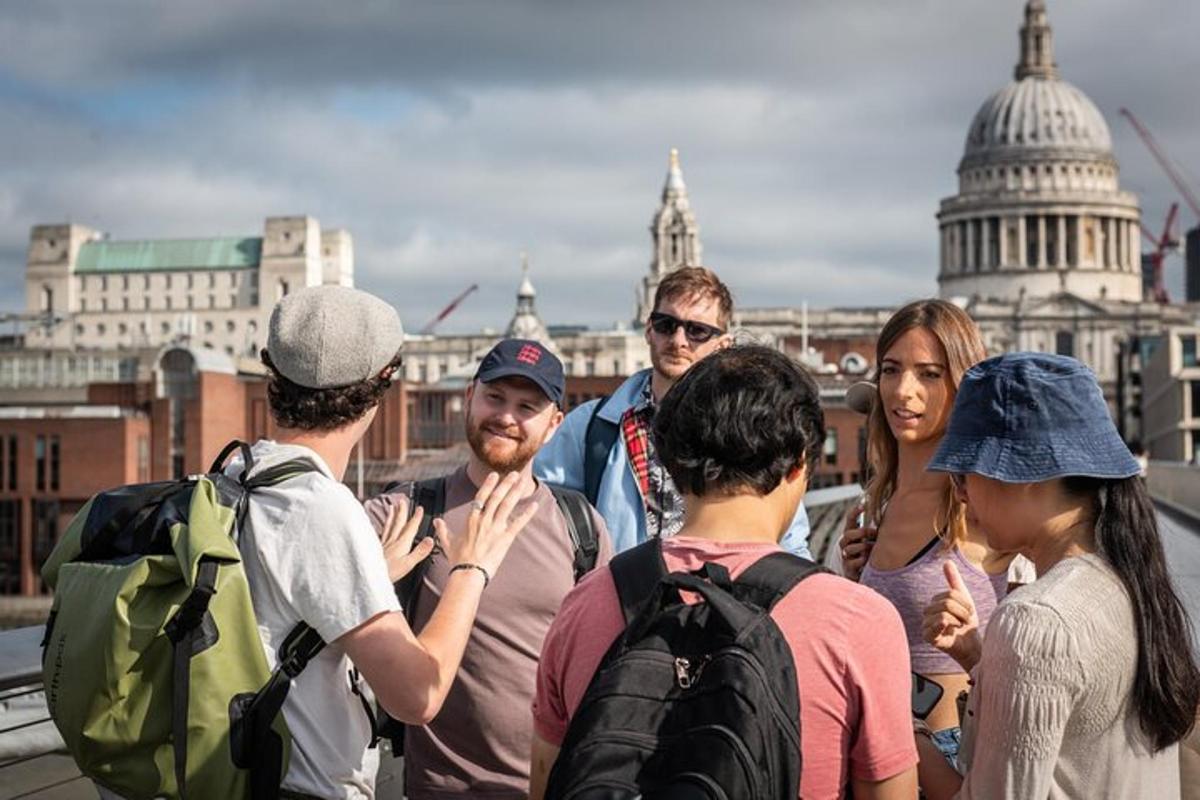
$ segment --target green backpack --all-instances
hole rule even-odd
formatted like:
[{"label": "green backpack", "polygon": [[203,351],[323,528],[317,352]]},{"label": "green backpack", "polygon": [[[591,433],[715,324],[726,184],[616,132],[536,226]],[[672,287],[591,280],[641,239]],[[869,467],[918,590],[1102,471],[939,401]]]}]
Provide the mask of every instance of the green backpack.
[{"label": "green backpack", "polygon": [[[268,668],[236,539],[252,491],[316,469],[308,461],[292,460],[248,478],[253,462],[248,444],[233,441],[221,452],[209,473],[174,481],[125,486],[96,495],[77,514],[42,569],[43,578],[56,591],[42,646],[44,683],[50,714],[84,776],[128,799],[176,797],[264,800],[277,797],[289,758],[290,737],[280,711],[292,680],[325,644],[303,621],[292,630],[280,650],[278,668]],[[246,467],[240,478],[228,478],[220,470],[229,454],[240,449]]]}]

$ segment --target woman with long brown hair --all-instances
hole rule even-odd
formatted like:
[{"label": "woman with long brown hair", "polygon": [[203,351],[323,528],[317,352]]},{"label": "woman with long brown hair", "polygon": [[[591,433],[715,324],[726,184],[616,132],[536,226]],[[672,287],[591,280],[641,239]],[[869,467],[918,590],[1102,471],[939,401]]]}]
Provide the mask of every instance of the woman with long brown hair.
[{"label": "woman with long brown hair", "polygon": [[864,498],[840,542],[844,574],[878,591],[895,605],[906,625],[913,671],[942,685],[943,697],[926,719],[938,745],[951,760],[957,752],[960,726],[955,700],[968,684],[968,676],[952,658],[923,641],[922,614],[931,597],[946,586],[944,563],[952,564],[973,593],[982,625],[1008,589],[1008,571],[1014,555],[989,550],[983,536],[969,525],[948,475],[926,472],[926,466],[941,442],[963,373],[987,356],[977,326],[961,308],[947,301],[932,299],[912,302],[895,313],[881,331],[876,348],[877,386],[868,421],[868,455],[870,475]]}]

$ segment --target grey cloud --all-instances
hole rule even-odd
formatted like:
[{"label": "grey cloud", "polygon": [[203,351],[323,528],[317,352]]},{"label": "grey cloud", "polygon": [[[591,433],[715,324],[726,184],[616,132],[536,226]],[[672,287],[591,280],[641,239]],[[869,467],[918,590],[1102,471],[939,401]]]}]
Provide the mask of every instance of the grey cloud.
[{"label": "grey cloud", "polygon": [[[1010,79],[1022,3],[970,2],[663,3],[436,2],[432,3],[11,3],[0,15],[0,34],[9,45],[0,54],[0,186],[0,299],[19,304],[19,276],[29,224],[72,216],[125,238],[255,232],[266,214],[309,212],[355,236],[359,283],[391,299],[416,326],[471,281],[482,287],[447,324],[452,330],[504,325],[511,310],[519,250],[530,249],[542,313],[551,322],[605,323],[631,314],[633,288],[650,262],[648,225],[661,185],[668,146],[680,146],[709,262],[730,278],[742,304],[772,305],[782,296],[816,305],[890,302],[934,290],[937,201],[953,191],[966,125],[983,99]],[[1200,173],[1200,107],[1191,101],[1198,5],[1187,0],[1052,2],[1058,60],[1066,77],[1090,94],[1109,118],[1127,186],[1140,192],[1148,226],[1156,230],[1174,192],[1115,111],[1128,104],[1142,116],[1178,160]]]}]

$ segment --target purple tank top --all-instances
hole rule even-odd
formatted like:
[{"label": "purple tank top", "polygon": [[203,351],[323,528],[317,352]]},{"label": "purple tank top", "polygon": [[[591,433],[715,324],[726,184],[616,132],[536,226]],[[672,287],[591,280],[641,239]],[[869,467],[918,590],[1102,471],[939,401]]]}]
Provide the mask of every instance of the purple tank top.
[{"label": "purple tank top", "polygon": [[953,559],[974,601],[982,632],[997,604],[1007,594],[1007,572],[990,576],[974,565],[956,548],[949,552],[936,540],[910,564],[894,570],[878,570],[868,563],[861,574],[860,583],[873,589],[890,601],[897,609],[904,624],[911,654],[912,670],[923,675],[962,673],[962,667],[952,658],[926,643],[922,636],[923,612],[934,596],[948,589],[942,566],[947,559]]}]

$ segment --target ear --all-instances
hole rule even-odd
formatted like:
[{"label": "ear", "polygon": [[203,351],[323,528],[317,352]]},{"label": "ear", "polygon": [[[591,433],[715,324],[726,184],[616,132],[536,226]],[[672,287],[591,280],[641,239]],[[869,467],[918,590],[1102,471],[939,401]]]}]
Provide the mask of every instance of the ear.
[{"label": "ear", "polygon": [[467,384],[464,393],[464,399],[466,406],[470,405],[473,395],[476,383],[477,381],[473,380]]},{"label": "ear", "polygon": [[733,345],[734,342],[731,334],[725,332],[720,338],[716,350],[719,351],[727,348]]},{"label": "ear", "polygon": [[549,442],[557,432],[565,418],[564,412],[560,409],[556,407],[542,439],[541,446],[543,446]]},{"label": "ear", "polygon": [[794,483],[798,481],[806,488],[809,476],[807,464],[803,459],[786,473],[784,480],[789,483]]}]

